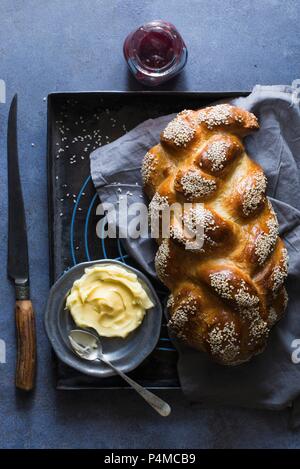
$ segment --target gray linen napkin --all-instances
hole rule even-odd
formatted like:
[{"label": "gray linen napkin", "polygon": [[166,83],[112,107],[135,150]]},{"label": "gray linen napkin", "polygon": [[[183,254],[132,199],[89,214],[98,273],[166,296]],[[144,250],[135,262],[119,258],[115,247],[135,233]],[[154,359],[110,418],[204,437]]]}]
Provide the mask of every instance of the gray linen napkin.
[{"label": "gray linen napkin", "polygon": [[[287,285],[289,296],[288,312],[272,332],[266,350],[247,364],[229,368],[214,363],[205,355],[185,346],[177,340],[175,344],[179,351],[178,372],[183,391],[189,400],[204,404],[235,405],[247,407],[278,409],[288,406],[300,395],[300,364],[293,363],[291,356],[296,354],[294,339],[300,339],[300,289],[296,283],[300,273],[300,111],[295,88],[287,86],[261,86],[257,85],[249,96],[235,99],[230,102],[256,113],[260,123],[260,130],[246,139],[247,152],[263,167],[268,179],[268,193],[279,219],[281,235],[284,239],[289,252],[290,260],[289,275]],[[148,120],[112,143],[98,149],[91,154],[91,172],[93,181],[102,202],[112,202],[118,211],[117,201],[120,195],[127,195],[128,203],[146,201],[142,192],[140,170],[143,157],[149,148],[158,142],[160,132],[174,116],[171,115]],[[149,275],[156,276],[153,261],[157,247],[152,239],[128,239],[123,240],[128,252]],[[126,228],[121,222],[121,232]]]}]

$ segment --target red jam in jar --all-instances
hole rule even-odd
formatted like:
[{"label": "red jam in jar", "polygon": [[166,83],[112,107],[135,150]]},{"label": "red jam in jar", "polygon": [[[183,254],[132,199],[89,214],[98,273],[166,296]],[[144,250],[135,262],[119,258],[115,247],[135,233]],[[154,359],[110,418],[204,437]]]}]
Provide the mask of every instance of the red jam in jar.
[{"label": "red jam in jar", "polygon": [[187,47],[173,24],[160,20],[147,23],[128,35],[124,43],[124,55],[130,69],[136,79],[145,85],[152,86],[156,86],[170,79],[180,72],[185,66],[187,59]]}]

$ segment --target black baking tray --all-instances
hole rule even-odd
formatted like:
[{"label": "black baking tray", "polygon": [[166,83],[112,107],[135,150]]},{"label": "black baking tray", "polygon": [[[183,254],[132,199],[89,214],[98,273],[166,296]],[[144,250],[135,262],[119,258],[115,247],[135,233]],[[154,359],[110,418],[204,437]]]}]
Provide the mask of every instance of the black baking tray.
[{"label": "black baking tray", "polygon": [[[97,213],[98,199],[90,177],[89,154],[93,149],[113,141],[145,120],[189,108],[195,109],[216,101],[250,94],[246,91],[222,92],[198,92],[134,91],[130,92],[114,91],[97,91],[93,92],[61,92],[53,93],[48,96],[48,131],[47,136],[49,221],[50,271],[51,284],[73,265],[84,261],[105,258],[117,258],[124,262],[137,267],[128,256],[119,240],[99,240],[96,234],[96,226],[100,219]],[[163,320],[159,342],[154,352],[130,375],[148,388],[180,388],[177,373],[177,352],[168,335],[165,322]],[[62,389],[127,387],[122,380],[116,377],[99,380],[92,380],[57,361],[58,387]],[[166,292],[160,284],[155,285],[161,298],[165,298]]]}]

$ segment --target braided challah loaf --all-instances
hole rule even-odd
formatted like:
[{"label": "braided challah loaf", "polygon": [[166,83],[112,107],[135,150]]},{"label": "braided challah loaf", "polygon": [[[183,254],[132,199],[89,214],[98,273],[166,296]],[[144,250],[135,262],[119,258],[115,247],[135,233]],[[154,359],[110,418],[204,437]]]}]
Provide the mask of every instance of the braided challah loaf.
[{"label": "braided challah loaf", "polygon": [[[283,243],[278,236],[278,222],[270,202],[266,196],[266,178],[261,167],[247,156],[241,138],[259,128],[256,116],[244,110],[227,104],[222,104],[195,111],[185,109],[162,131],[160,143],[147,152],[143,162],[142,175],[146,193],[151,200],[149,208],[152,220],[161,220],[162,213],[174,203],[180,203],[183,208],[181,217],[170,215],[170,236],[158,238],[159,246],[155,261],[158,277],[172,291],[167,305],[170,317],[169,326],[176,335],[191,346],[209,353],[216,362],[228,365],[235,365],[246,361],[264,349],[271,327],[281,318],[287,303],[287,294],[283,284],[287,274],[288,255]],[[203,245],[192,249],[187,248],[198,223],[203,227]]]}]

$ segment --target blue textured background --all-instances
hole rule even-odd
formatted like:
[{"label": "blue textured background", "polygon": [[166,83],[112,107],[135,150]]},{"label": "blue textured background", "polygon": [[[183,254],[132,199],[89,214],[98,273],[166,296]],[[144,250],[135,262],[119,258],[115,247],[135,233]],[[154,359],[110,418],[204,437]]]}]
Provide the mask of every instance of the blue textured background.
[{"label": "blue textured background", "polygon": [[299,22],[300,18],[300,2],[296,0],[202,0],[50,0],[0,0],[0,77],[6,81],[8,102],[15,92],[19,92],[20,146],[21,167],[29,230],[32,295],[37,314],[39,359],[37,388],[34,396],[26,399],[17,394],[14,387],[15,347],[13,309],[13,291],[6,278],[7,211],[6,190],[6,125],[8,105],[0,105],[0,262],[0,338],[5,340],[7,345],[7,364],[0,364],[0,447],[11,448],[45,447],[154,448],[183,448],[300,447],[299,433],[288,429],[288,413],[230,409],[205,410],[187,404],[179,391],[160,392],[173,406],[173,415],[165,421],[159,418],[131,391],[55,392],[51,352],[43,327],[43,317],[48,291],[46,160],[46,104],[42,98],[54,90],[139,89],[139,85],[129,76],[122,55],[122,42],[128,32],[145,21],[162,18],[172,21],[184,35],[190,54],[185,73],[165,86],[166,89],[215,90],[250,89],[255,84],[289,84],[295,78],[299,78],[300,46]]}]

